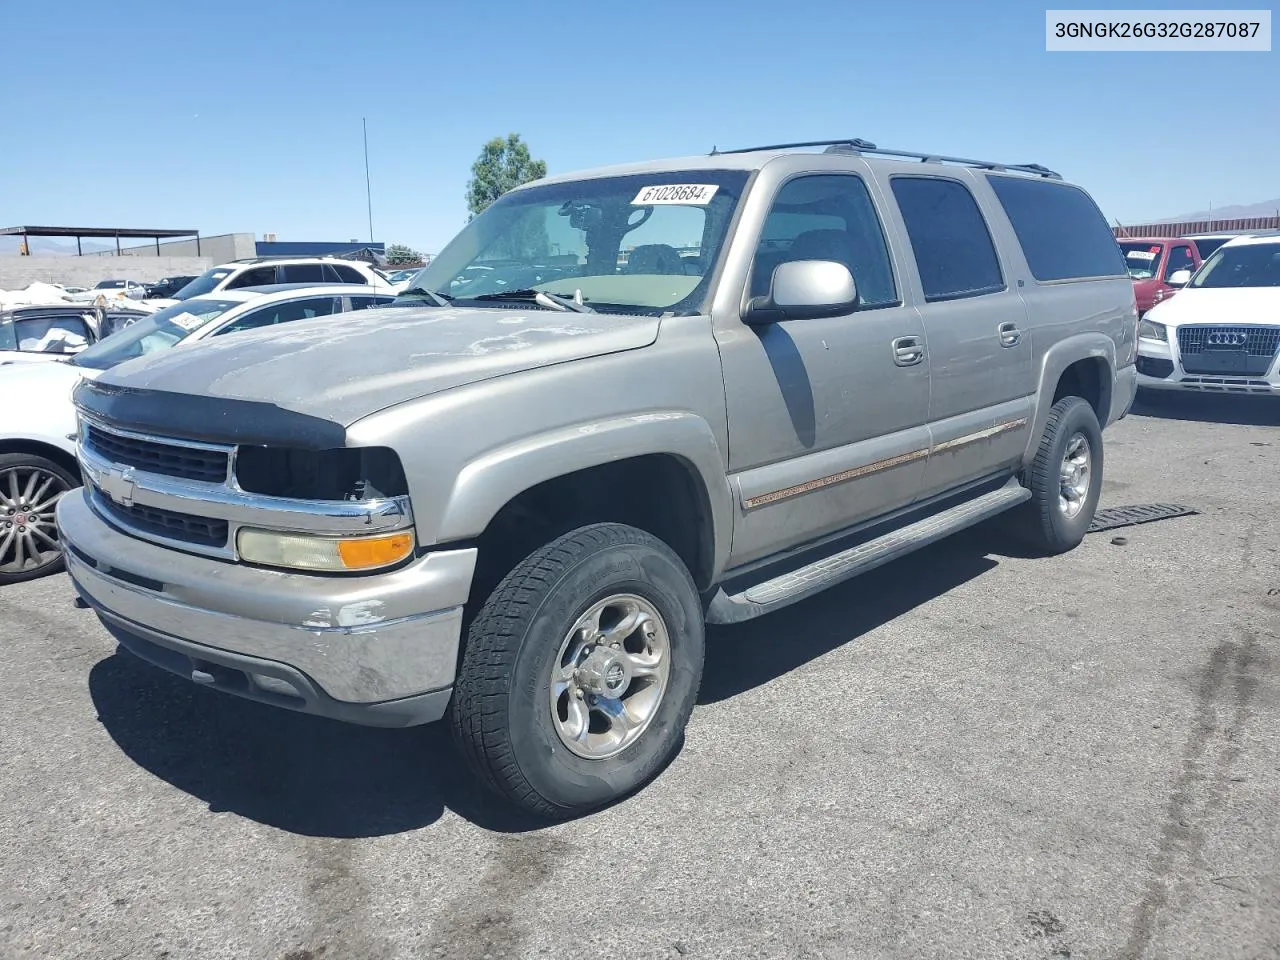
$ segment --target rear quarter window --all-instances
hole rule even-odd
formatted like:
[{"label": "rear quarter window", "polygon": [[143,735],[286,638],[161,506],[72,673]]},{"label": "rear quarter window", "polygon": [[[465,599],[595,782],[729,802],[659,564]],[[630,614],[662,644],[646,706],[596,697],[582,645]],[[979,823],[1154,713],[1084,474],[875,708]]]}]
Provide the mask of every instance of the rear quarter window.
[{"label": "rear quarter window", "polygon": [[1125,263],[1113,234],[1101,212],[1090,196],[1078,187],[1056,182],[993,174],[988,174],[988,180],[1011,223],[1033,276],[1037,281],[1047,281],[1126,276]]}]

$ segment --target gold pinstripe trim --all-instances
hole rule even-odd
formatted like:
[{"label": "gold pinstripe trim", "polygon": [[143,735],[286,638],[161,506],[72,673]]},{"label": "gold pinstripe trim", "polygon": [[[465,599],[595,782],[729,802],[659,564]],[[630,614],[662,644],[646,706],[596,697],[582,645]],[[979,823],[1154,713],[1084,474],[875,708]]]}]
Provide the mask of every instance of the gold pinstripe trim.
[{"label": "gold pinstripe trim", "polygon": [[923,448],[839,472],[831,475],[762,494],[743,500],[744,510],[770,504],[832,485],[878,473],[928,457],[932,453],[949,452],[1021,427],[1029,421],[1025,417],[1009,421],[935,445],[932,449]]}]

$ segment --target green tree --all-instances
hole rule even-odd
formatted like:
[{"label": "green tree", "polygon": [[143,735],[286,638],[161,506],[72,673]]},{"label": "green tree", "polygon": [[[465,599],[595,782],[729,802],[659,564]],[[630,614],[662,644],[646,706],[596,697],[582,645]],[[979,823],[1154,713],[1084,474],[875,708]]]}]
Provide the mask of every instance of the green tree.
[{"label": "green tree", "polygon": [[467,205],[473,218],[505,193],[525,183],[544,177],[547,171],[546,162],[532,158],[528,147],[517,134],[513,133],[504,138],[496,137],[485,144],[472,167],[472,177],[467,186]]},{"label": "green tree", "polygon": [[385,253],[389,265],[417,264],[422,262],[422,254],[404,244],[392,243],[386,247]]}]

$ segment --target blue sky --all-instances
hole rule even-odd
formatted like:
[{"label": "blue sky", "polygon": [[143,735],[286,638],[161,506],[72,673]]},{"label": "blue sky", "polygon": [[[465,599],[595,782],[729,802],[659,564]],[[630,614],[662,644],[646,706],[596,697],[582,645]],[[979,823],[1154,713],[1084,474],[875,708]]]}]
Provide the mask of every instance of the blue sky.
[{"label": "blue sky", "polygon": [[5,82],[0,108],[0,227],[19,223],[197,228],[203,233],[275,232],[282,241],[368,237],[360,118],[368,117],[375,238],[436,252],[466,220],[464,192],[470,166],[485,139],[518,131],[552,172],[768,142],[857,135],[885,146],[1048,165],[1091,190],[1108,216],[1130,222],[1280,196],[1279,53],[1046,53],[1043,6],[1024,2],[851,4],[847,0],[687,3],[530,2],[367,4],[321,0],[223,0],[216,4],[84,0],[32,3],[0,0]]}]

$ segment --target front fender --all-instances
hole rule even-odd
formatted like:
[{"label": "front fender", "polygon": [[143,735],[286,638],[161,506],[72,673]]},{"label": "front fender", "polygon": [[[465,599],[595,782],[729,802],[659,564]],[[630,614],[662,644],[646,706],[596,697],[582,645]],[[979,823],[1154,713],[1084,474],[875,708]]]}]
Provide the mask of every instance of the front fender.
[{"label": "front fender", "polygon": [[682,460],[705,492],[712,525],[713,569],[718,572],[727,564],[733,521],[731,492],[724,473],[724,458],[709,423],[687,411],[655,411],[555,429],[491,450],[467,463],[457,474],[447,493],[433,538],[439,543],[478,537],[501,508],[515,496],[540,483],[581,470],[624,459],[648,455],[670,455]]}]

